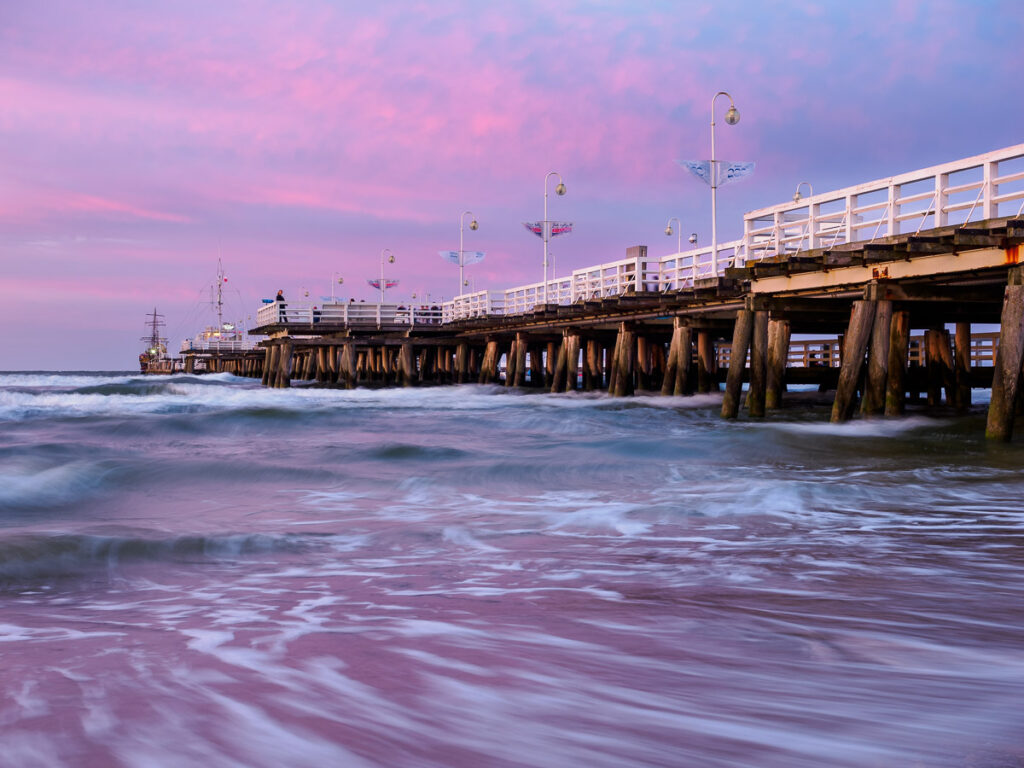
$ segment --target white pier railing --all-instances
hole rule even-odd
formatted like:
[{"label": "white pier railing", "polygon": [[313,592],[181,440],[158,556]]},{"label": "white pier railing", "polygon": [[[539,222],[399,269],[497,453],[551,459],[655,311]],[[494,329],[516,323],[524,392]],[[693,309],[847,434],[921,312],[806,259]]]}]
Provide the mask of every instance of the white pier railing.
[{"label": "white pier railing", "polygon": [[810,197],[796,201],[752,211],[744,216],[744,249],[747,260],[791,254],[798,251],[906,234],[914,234],[929,229],[1021,214],[1024,210],[1024,143],[1015,146]]},{"label": "white pier railing", "polygon": [[384,304],[372,304],[363,302],[329,303],[315,304],[266,300],[257,313],[257,323],[259,327],[281,324],[286,324],[292,327],[307,325],[313,331],[327,325],[338,326],[385,327],[436,324],[441,322],[441,310],[440,306]]},{"label": "white pier railing", "polygon": [[573,271],[569,276],[497,291],[482,291],[465,294],[436,307],[346,303],[311,305],[287,303],[284,310],[270,302],[259,309],[258,325],[306,323],[313,327],[321,323],[387,326],[428,324],[491,315],[511,315],[529,312],[542,305],[566,305],[636,292],[663,292],[688,288],[708,279],[720,277],[726,269],[765,258],[791,255],[801,251],[918,232],[940,227],[1024,214],[1024,143],[1008,148],[745,213],[742,239],[719,244],[717,257],[718,273],[714,272],[711,248],[707,246],[662,257],[646,257],[646,248],[630,248],[627,258]]}]

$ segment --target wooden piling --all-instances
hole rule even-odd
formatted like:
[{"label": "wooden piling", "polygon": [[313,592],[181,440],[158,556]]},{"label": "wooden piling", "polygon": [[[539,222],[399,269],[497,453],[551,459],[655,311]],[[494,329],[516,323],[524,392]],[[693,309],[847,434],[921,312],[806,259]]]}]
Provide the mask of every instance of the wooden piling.
[{"label": "wooden piling", "polygon": [[280,354],[277,377],[276,388],[289,388],[293,369],[293,342],[289,339],[285,339],[280,346]]},{"label": "wooden piling", "polygon": [[498,378],[498,367],[500,354],[497,340],[488,340],[487,342],[480,373],[479,383],[484,384],[495,383]]},{"label": "wooden piling", "polygon": [[934,407],[941,403],[941,391],[943,378],[942,369],[942,359],[940,345],[941,328],[926,330],[924,339],[927,386],[927,406]]},{"label": "wooden piling", "polygon": [[578,378],[581,338],[578,333],[572,332],[566,335],[564,340],[566,345],[565,378],[565,384],[564,389],[566,392],[575,391],[578,385]]},{"label": "wooden piling", "polygon": [[842,362],[831,417],[833,424],[848,421],[852,415],[855,402],[856,391],[874,321],[877,302],[872,300],[861,300],[853,303],[848,329],[844,337]]},{"label": "wooden piling", "polygon": [[905,412],[908,351],[910,332],[910,314],[906,311],[894,311],[891,320],[885,403],[885,416],[892,417],[901,415]]},{"label": "wooden piling", "polygon": [[636,339],[636,370],[637,388],[642,391],[648,391],[651,387],[651,376],[652,366],[651,351],[649,341],[646,335],[642,334],[637,334]]},{"label": "wooden piling", "polygon": [[456,349],[454,377],[457,384],[464,384],[468,380],[469,356],[469,346],[467,341],[460,341]]},{"label": "wooden piling", "polygon": [[1021,362],[1024,351],[1024,284],[1024,272],[1018,267],[1010,270],[1008,284],[1005,289],[1001,318],[999,342],[993,369],[993,383],[986,428],[986,437],[993,440],[1008,441],[1012,438],[1017,394],[1021,372]]},{"label": "wooden piling", "polygon": [[[271,386],[271,371],[275,370],[274,365],[274,356],[276,344],[268,344],[264,349],[264,365],[261,379],[263,386]],[[194,363],[194,359],[190,358]]]},{"label": "wooden piling", "polygon": [[544,368],[542,359],[541,346],[537,344],[528,347],[530,379],[529,384],[531,388],[541,388],[544,384]]},{"label": "wooden piling", "polygon": [[567,336],[564,334],[555,357],[555,364],[550,378],[551,382],[550,391],[553,393],[560,392],[564,387],[566,376],[567,349],[568,341]]},{"label": "wooden piling", "polygon": [[[721,414],[722,418],[736,418],[738,414],[744,373],[750,341],[753,334],[754,322],[754,311],[744,309],[738,311],[735,323],[730,354],[730,362],[727,374],[726,387],[722,403]],[[705,365],[702,358],[701,369]]]},{"label": "wooden piling", "polygon": [[862,400],[862,413],[867,416],[882,415],[885,411],[893,308],[892,302],[887,300],[877,300],[869,347],[867,379]]},{"label": "wooden piling", "polygon": [[786,388],[785,378],[789,360],[789,348],[791,332],[790,321],[783,319],[770,319],[768,326],[768,358],[766,364],[766,384],[765,405],[766,411],[780,408]]},{"label": "wooden piling", "polygon": [[954,369],[955,391],[954,405],[958,412],[963,413],[967,411],[971,404],[971,324],[967,322],[957,322],[955,330],[955,358]]},{"label": "wooden piling", "polygon": [[703,393],[718,391],[719,387],[717,379],[717,362],[713,338],[709,330],[698,330],[698,392]]},{"label": "wooden piling", "polygon": [[764,417],[766,408],[766,371],[768,352],[768,311],[759,310],[754,313],[754,323],[750,345],[751,351],[748,408],[751,417]]},{"label": "wooden piling", "polygon": [[681,318],[675,317],[673,323],[673,331],[666,360],[664,375],[661,388],[661,394],[664,396],[672,395],[674,391],[677,372],[679,365],[679,348],[682,342],[682,332],[684,327]]}]

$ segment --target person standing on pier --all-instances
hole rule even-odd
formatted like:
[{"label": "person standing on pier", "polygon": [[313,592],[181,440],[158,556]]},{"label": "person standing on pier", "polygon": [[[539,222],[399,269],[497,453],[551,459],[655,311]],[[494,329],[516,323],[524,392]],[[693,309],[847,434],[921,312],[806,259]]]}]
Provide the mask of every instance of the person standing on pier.
[{"label": "person standing on pier", "polygon": [[282,290],[278,290],[275,301],[278,303],[279,318],[279,322],[287,322],[285,312],[286,305]]}]

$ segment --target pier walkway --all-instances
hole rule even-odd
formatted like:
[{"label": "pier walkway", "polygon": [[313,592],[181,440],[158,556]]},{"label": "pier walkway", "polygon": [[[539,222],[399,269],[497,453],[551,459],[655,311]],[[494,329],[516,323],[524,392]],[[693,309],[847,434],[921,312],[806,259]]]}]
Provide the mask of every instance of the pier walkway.
[{"label": "pier walkway", "polygon": [[[508,289],[468,293],[433,309],[357,303],[285,306],[264,305],[250,334],[264,336],[260,350],[216,361],[219,369],[262,378],[268,386],[288,386],[292,378],[346,386],[478,381],[561,390],[602,388],[619,397],[644,389],[679,395],[724,387],[722,416],[733,419],[743,406],[755,418],[781,405],[787,382],[812,381],[835,391],[832,420],[849,420],[858,406],[865,415],[902,413],[908,398],[965,411],[972,386],[992,387],[987,433],[1007,441],[1012,433],[1024,343],[1024,274],[1018,264],[1024,236],[1024,144],[1006,149],[753,211],[744,216],[742,239],[656,258],[643,245],[626,249],[626,258],[574,271],[568,277]],[[998,333],[971,333],[977,324],[999,326]],[[811,352],[800,336],[813,336],[821,355]],[[750,383],[741,403],[742,382]]]}]

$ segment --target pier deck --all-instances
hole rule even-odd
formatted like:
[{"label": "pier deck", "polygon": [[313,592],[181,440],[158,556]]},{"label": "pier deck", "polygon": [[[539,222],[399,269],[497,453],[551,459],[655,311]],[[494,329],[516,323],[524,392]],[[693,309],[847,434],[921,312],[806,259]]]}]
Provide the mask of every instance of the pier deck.
[{"label": "pier deck", "polygon": [[[251,334],[262,336],[261,354],[221,360],[222,369],[262,378],[268,386],[288,386],[292,378],[337,385],[493,382],[558,391],[601,388],[621,397],[643,389],[678,395],[724,388],[722,415],[732,419],[744,405],[752,417],[781,406],[786,382],[811,381],[836,390],[832,420],[849,420],[858,404],[864,415],[902,414],[908,397],[965,410],[970,404],[970,386],[992,386],[988,434],[1001,440],[1011,437],[1024,343],[1024,276],[1019,265],[1024,234],[1024,144],[1004,150],[752,212],[744,218],[744,239],[723,244],[716,254],[705,248],[654,259],[643,245],[627,249],[625,259],[572,272],[569,277],[498,292],[477,292],[434,307],[359,304],[263,305]],[[794,335],[826,336],[815,357]],[[1000,333],[971,334],[972,325],[999,325]],[[740,396],[744,380],[750,383],[743,403]]]}]

